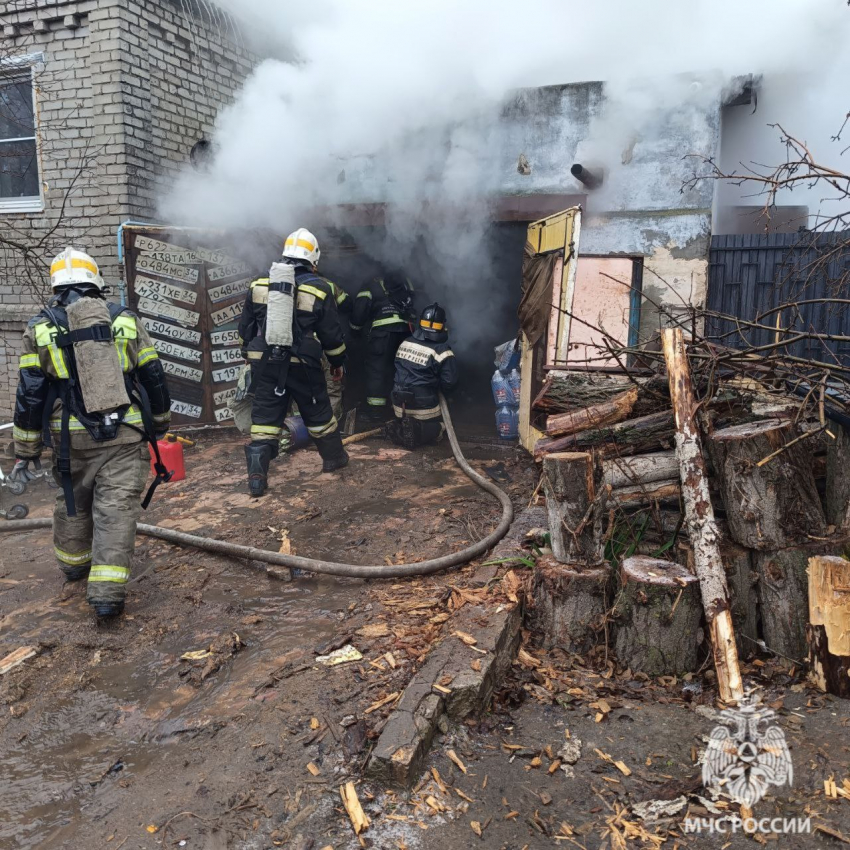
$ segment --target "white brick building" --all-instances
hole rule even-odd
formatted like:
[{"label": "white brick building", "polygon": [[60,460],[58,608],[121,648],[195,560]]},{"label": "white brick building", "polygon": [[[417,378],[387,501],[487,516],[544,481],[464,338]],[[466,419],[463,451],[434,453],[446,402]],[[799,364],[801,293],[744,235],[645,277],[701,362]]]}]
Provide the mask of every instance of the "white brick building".
[{"label": "white brick building", "polygon": [[23,326],[39,299],[38,260],[28,262],[29,275],[24,274],[20,251],[10,248],[6,242],[37,246],[37,257],[46,257],[72,239],[84,244],[101,264],[106,280],[117,283],[116,230],[127,219],[154,221],[157,190],[188,162],[193,148],[201,140],[210,138],[218,111],[232,100],[255,61],[231,20],[211,3],[187,0],[8,0],[0,5],[0,303],[0,423],[11,419],[17,376],[17,358]]}]

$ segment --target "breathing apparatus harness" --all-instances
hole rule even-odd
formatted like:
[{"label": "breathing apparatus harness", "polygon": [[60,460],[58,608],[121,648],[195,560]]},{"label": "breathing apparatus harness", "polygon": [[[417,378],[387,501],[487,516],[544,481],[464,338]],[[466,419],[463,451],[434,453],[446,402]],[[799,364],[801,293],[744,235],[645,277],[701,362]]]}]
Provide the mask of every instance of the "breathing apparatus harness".
[{"label": "breathing apparatus harness", "polygon": [[[138,432],[153,449],[155,477],[142,502],[142,508],[147,510],[157,486],[172,479],[173,473],[168,471],[161,459],[148,395],[144,387],[125,373],[124,380],[129,403],[101,415],[87,413],[82,395],[74,347],[75,343],[90,341],[101,342],[114,342],[112,324],[101,323],[84,329],[70,330],[65,305],[69,302],[63,293],[42,310],[40,315],[45,316],[56,329],[53,340],[64,356],[68,377],[50,382],[43,418],[43,432],[50,434],[50,420],[56,400],[62,401],[59,446],[56,463],[69,517],[77,516],[71,473],[70,440],[70,419],[72,415],[80,422],[95,442],[106,442],[115,438],[121,424]],[[141,413],[143,427],[139,428],[123,420],[132,404],[137,405]],[[125,311],[126,307],[109,303],[107,305],[112,323]]]}]

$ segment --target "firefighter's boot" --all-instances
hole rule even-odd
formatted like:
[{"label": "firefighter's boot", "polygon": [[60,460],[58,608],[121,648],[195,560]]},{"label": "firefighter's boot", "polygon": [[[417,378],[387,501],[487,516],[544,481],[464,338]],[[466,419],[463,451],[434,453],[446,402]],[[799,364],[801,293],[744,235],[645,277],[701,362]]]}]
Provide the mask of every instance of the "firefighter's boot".
[{"label": "firefighter's boot", "polygon": [[91,566],[87,564],[82,566],[62,566],[60,569],[67,582],[77,582],[88,578]]},{"label": "firefighter's boot", "polygon": [[269,466],[274,454],[274,445],[267,443],[253,443],[245,446],[250,496],[257,498],[263,496],[267,488]]},{"label": "firefighter's boot", "polygon": [[329,473],[343,468],[349,464],[349,456],[346,452],[342,444],[342,439],[339,431],[336,432],[330,435],[317,439],[316,444],[323,461],[322,473]]},{"label": "firefighter's boot", "polygon": [[91,603],[94,609],[94,612],[98,620],[107,620],[115,618],[124,613],[124,601],[119,602],[109,602]]}]

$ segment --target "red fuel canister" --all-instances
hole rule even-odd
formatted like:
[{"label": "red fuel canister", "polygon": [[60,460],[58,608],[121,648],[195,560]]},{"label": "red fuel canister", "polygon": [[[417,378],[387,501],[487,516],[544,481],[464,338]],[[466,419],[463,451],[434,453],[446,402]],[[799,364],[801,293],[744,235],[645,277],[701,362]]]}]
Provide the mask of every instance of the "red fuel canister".
[{"label": "red fuel canister", "polygon": [[[173,471],[174,475],[170,480],[174,482],[184,480],[185,476],[184,454],[182,444],[176,441],[160,440],[158,444],[161,459],[163,464],[169,472]],[[156,475],[154,467],[155,457],[152,446],[149,446],[151,458],[151,473]]]}]

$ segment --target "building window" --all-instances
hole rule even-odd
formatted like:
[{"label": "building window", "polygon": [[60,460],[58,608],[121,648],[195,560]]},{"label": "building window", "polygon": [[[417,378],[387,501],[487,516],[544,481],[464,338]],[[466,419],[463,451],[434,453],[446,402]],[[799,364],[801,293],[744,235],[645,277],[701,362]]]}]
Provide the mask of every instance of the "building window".
[{"label": "building window", "polygon": [[40,176],[32,68],[20,65],[7,70],[0,67],[0,212],[17,212],[38,211],[43,208]]}]

